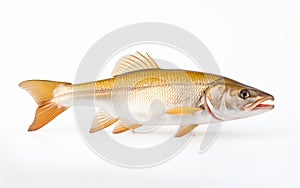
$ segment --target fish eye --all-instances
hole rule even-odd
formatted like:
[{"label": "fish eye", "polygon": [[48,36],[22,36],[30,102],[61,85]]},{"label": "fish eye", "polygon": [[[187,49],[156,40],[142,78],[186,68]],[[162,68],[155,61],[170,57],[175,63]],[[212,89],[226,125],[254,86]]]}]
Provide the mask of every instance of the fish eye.
[{"label": "fish eye", "polygon": [[244,89],[239,92],[239,97],[244,98],[242,99],[246,99],[250,97],[250,91],[246,89]]}]

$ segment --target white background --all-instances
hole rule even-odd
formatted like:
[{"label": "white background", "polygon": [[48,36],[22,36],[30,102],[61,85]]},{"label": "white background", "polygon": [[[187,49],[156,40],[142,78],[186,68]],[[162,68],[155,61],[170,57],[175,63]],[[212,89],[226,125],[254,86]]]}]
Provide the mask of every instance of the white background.
[{"label": "white background", "polygon": [[[14,1],[0,2],[0,74],[1,78],[0,183],[1,187],[40,186],[75,187],[180,187],[184,186],[193,187],[299,187],[300,152],[299,103],[299,75],[300,25],[300,6],[297,1],[262,0],[244,1],[233,0],[185,1],[111,1],[106,2],[96,1],[50,1],[46,4],[39,1]],[[27,79],[46,79],[73,82],[78,65],[86,52],[97,40],[106,34],[122,26],[144,21],[158,21],[177,25],[191,32],[204,42],[216,59],[223,75],[272,93],[275,97],[275,110],[249,119],[226,122],[214,145],[205,153],[200,155],[198,151],[204,128],[196,129],[197,135],[179,155],[162,165],[147,169],[127,169],[113,165],[103,160],[90,150],[81,137],[77,129],[72,109],[68,110],[40,131],[27,133],[27,129],[33,118],[36,106],[30,96],[18,87],[18,83]]]}]

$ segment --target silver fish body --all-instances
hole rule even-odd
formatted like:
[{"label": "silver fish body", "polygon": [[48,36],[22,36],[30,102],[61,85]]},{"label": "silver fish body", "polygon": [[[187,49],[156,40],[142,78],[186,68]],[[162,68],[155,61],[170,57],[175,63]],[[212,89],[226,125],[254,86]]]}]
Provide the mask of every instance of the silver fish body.
[{"label": "silver fish body", "polygon": [[[270,110],[275,106],[262,103],[274,100],[273,96],[267,93],[240,83],[228,78],[212,74],[182,70],[170,70],[160,69],[155,62],[149,55],[146,57],[139,53],[136,55],[126,56],[119,61],[113,73],[113,78],[99,81],[73,85],[68,83],[56,82],[56,84],[46,81],[49,86],[45,86],[41,82],[36,80],[23,82],[19,85],[26,89],[33,95],[40,107],[37,110],[36,117],[41,114],[45,116],[45,110],[54,109],[58,109],[54,115],[57,115],[66,109],[73,105],[86,105],[99,107],[99,113],[96,117],[92,126],[91,132],[96,132],[112,124],[116,124],[115,133],[137,128],[143,125],[182,125],[182,129],[175,136],[181,136],[187,133],[199,124],[204,124],[221,121],[243,118],[259,114]],[[50,121],[49,118],[44,121],[37,121],[37,117],[29,130],[35,130],[39,128]],[[52,92],[46,96],[35,90],[36,86],[44,87]],[[39,112],[39,109],[43,109],[43,113]]]}]

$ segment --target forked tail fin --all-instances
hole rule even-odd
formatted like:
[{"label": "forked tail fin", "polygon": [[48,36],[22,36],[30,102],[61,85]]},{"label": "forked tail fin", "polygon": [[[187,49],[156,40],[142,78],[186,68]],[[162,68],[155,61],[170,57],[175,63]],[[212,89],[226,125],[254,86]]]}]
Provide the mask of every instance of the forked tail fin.
[{"label": "forked tail fin", "polygon": [[53,92],[58,86],[63,85],[70,85],[70,83],[62,82],[58,82],[42,80],[30,80],[19,83],[19,86],[27,91],[35,100],[38,105],[38,107],[35,114],[35,118],[33,122],[30,126],[28,130],[29,131],[34,131],[39,129],[45,125],[52,120],[61,113],[65,111],[68,107],[63,106],[59,106],[54,102],[52,101],[53,97]]}]

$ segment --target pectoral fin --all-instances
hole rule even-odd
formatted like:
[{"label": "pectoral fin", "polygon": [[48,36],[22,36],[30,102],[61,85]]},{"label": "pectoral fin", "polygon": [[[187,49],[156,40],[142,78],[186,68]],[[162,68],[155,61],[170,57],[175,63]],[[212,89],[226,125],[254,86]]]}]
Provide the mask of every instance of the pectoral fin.
[{"label": "pectoral fin", "polygon": [[194,107],[184,106],[179,106],[181,107],[176,107],[168,110],[167,112],[166,110],[166,114],[179,115],[177,116],[188,115],[194,115],[195,112],[203,110],[203,108]]},{"label": "pectoral fin", "polygon": [[175,136],[176,137],[180,137],[185,135],[190,132],[198,126],[197,124],[194,124],[190,125],[185,125],[180,127]]},{"label": "pectoral fin", "polygon": [[118,121],[116,125],[113,130],[113,134],[116,134],[124,132],[129,130],[133,130],[143,125],[141,124],[134,124],[126,123],[122,121]]},{"label": "pectoral fin", "polygon": [[118,119],[104,112],[100,111],[99,111],[97,115],[94,119],[92,126],[89,132],[92,133],[94,133],[103,129],[113,124],[118,121]]}]

